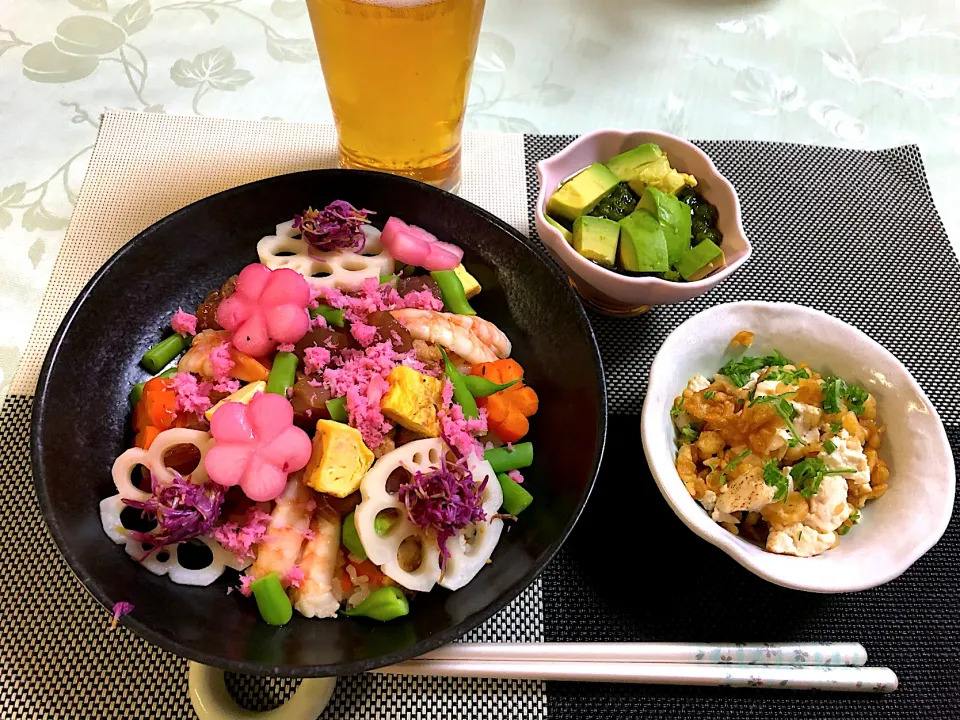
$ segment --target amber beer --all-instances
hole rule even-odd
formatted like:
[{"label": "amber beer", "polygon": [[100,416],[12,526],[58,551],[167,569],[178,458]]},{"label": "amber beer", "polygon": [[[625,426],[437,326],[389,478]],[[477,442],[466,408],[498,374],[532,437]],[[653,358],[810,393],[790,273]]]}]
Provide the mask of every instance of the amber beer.
[{"label": "amber beer", "polygon": [[448,189],[459,184],[461,132],[469,84],[485,0],[308,0],[308,7],[330,101],[339,132],[340,162],[345,167],[382,170],[412,177]]}]

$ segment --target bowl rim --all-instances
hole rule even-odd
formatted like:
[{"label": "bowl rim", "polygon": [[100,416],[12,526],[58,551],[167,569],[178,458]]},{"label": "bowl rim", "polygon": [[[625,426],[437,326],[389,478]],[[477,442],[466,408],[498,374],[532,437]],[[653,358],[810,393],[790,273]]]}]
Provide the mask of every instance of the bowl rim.
[{"label": "bowl rim", "polygon": [[483,208],[450,192],[404,177],[375,171],[336,169],[313,169],[264,178],[223,190],[193,202],[169,214],[147,227],[120,247],[93,275],[70,305],[48,348],[39,375],[33,402],[30,435],[31,474],[44,522],[58,550],[85,591],[107,609],[118,600],[110,597],[94,575],[84,567],[59,528],[46,487],[42,434],[43,416],[57,409],[50,405],[47,386],[62,345],[81,306],[102,279],[123,256],[151,239],[164,226],[194,212],[213,199],[238,195],[276,183],[290,182],[290,178],[300,178],[304,183],[319,176],[340,176],[344,173],[360,174],[366,182],[385,182],[419,187],[427,193],[437,194],[482,218],[533,253],[556,279],[561,292],[570,293],[576,313],[575,318],[586,331],[598,378],[598,422],[595,438],[597,449],[586,488],[574,511],[555,539],[532,565],[531,570],[516,581],[495,601],[444,631],[431,635],[405,648],[364,660],[326,665],[271,664],[247,660],[231,660],[201,649],[192,648],[159,632],[130,614],[120,619],[121,623],[152,644],[181,657],[232,672],[283,677],[320,677],[356,674],[403,661],[441,647],[479,626],[514,600],[535,581],[566,541],[583,512],[594,488],[605,449],[608,421],[608,404],[605,374],[595,334],[586,312],[564,274],[534,243],[515,228]]},{"label": "bowl rim", "polygon": [[[945,532],[952,517],[956,488],[956,472],[949,441],[941,418],[935,406],[905,365],[882,345],[854,326],[821,310],[789,302],[739,301],[714,306],[694,315],[675,328],[665,339],[651,365],[647,392],[641,414],[641,434],[644,451],[652,475],[663,497],[680,520],[698,536],[722,550],[746,569],[775,584],[795,590],[819,593],[835,593],[856,592],[880,586],[899,577],[938,542]],[[664,347],[672,338],[689,336],[691,329],[711,316],[725,312],[732,307],[773,309],[797,311],[865,342],[873,354],[883,356],[897,366],[907,380],[910,392],[916,393],[930,410],[937,429],[937,439],[944,450],[946,471],[950,498],[929,522],[927,535],[907,553],[887,565],[868,581],[824,584],[817,586],[791,580],[789,574],[777,574],[757,564],[747,551],[748,542],[727,532],[703,513],[695,517],[679,506],[677,499],[680,490],[686,492],[674,465],[667,467],[658,459],[652,448],[657,442],[652,435],[652,427],[659,419],[651,401],[651,389],[661,384],[661,369],[670,359],[664,355]]]},{"label": "bowl rim", "polygon": [[[588,272],[599,271],[598,277],[619,282],[627,286],[673,288],[677,286],[705,292],[732,274],[752,256],[752,245],[743,227],[741,203],[736,188],[716,167],[709,155],[687,139],[657,130],[645,129],[626,130],[615,128],[601,128],[577,137],[560,151],[536,163],[539,188],[535,208],[535,216],[538,222],[538,232],[543,236],[545,230],[551,241],[551,248],[562,255],[573,266],[588,268]],[[597,136],[607,135],[621,138],[641,134],[681,145],[702,158],[715,179],[728,190],[733,201],[734,213],[734,225],[745,246],[742,256],[719,271],[699,280],[679,283],[652,276],[635,277],[619,273],[594,263],[577,253],[562,236],[559,231],[546,221],[547,188],[544,183],[545,168],[556,162],[561,162],[580,145]],[[557,246],[563,246],[568,250],[558,250]]]}]

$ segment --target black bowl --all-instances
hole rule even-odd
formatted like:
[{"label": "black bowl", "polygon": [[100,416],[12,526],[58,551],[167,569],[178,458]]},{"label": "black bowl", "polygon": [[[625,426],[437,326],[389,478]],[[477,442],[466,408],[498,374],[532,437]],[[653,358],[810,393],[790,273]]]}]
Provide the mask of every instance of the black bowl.
[{"label": "black bowl", "polygon": [[[590,493],[602,455],[606,429],[605,387],[598,351],[588,319],[563,274],[515,230],[483,210],[451,194],[403,178],[372,172],[321,170],[275,177],[222,192],[178,211],[144,231],[118,251],[91,280],[66,315],[46,357],[33,410],[32,447],[33,473],[42,511],[56,543],[82,584],[107,608],[119,600],[133,602],[136,610],[122,621],[145,639],[181,656],[236,672],[291,676],[322,676],[355,673],[406,660],[438,647],[473,629],[516,597],[546,565],[569,534]],[[439,589],[414,599],[409,617],[383,625],[363,619],[308,620],[298,616],[278,630],[261,622],[254,602],[228,590],[225,578],[204,589],[177,585],[142,569],[103,533],[97,503],[115,492],[110,473],[113,460],[131,444],[129,394],[132,385],[148,376],[137,364],[142,353],[160,338],[177,306],[193,309],[210,289],[257,258],[255,242],[308,205],[322,206],[339,197],[376,211],[379,226],[393,213],[465,248],[465,264],[485,288],[474,300],[477,311],[505,331],[541,402],[529,436],[537,451],[534,465],[525,475],[535,503],[503,535],[490,564],[473,583],[454,593]]]}]

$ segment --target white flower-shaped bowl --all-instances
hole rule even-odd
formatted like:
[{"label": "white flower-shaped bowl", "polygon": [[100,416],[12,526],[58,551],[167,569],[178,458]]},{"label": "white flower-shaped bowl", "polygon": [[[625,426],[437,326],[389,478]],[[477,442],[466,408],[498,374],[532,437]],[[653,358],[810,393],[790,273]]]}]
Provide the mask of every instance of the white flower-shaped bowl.
[{"label": "white flower-shaped bowl", "polygon": [[[854,327],[819,311],[787,303],[742,302],[717,306],[690,318],[669,335],[652,363],[648,391],[642,411],[642,441],[649,466],[663,496],[682,521],[699,536],[718,547],[750,571],[780,586],[822,593],[855,592],[880,585],[898,577],[939,540],[951,519],[956,483],[952,451],[937,411],[907,369],[887,350]],[[700,374],[710,377],[729,359],[743,354],[764,355],[776,349],[795,362],[804,361],[823,375],[833,374],[864,387],[877,398],[879,420],[887,426],[880,455],[890,467],[889,491],[863,508],[862,519],[835,547],[816,557],[802,558],[772,554],[722,529],[687,492],[674,466],[677,450],[670,409],[690,377]],[[730,340],[740,330],[753,331],[757,340],[748,350],[730,348]]]},{"label": "white flower-shaped bowl", "polygon": [[[595,131],[577,139],[559,153],[537,164],[540,187],[535,209],[536,226],[540,237],[550,253],[567,272],[582,295],[609,310],[627,312],[642,306],[680,303],[701,295],[734,273],[751,255],[751,246],[743,230],[739,200],[733,185],[722,176],[706,154],[690,142],[669,134],[648,130],[626,131],[608,129]],[[726,267],[703,279],[692,282],[673,282],[654,277],[632,277],[606,269],[582,257],[545,218],[547,201],[563,181],[594,162],[605,162],[618,154],[648,142],[658,144],[667,155],[673,167],[682,172],[694,175],[698,182],[697,188],[706,200],[718,208],[718,228],[723,236],[722,247],[726,260]]]}]

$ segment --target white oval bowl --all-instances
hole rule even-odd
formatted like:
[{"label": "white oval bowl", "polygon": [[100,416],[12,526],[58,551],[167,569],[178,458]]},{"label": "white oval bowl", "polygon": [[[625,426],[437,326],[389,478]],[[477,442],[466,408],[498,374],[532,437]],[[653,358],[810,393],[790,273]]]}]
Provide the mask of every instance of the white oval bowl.
[{"label": "white oval bowl", "polygon": [[[733,185],[722,176],[706,154],[687,140],[669,134],[648,130],[626,131],[607,129],[598,130],[578,138],[560,152],[538,163],[537,168],[540,187],[535,209],[536,226],[540,237],[550,253],[580,287],[585,285],[626,306],[671,304],[685,301],[703,294],[734,273],[750,256],[752,249],[743,229],[739,199]],[[692,282],[673,282],[654,277],[631,277],[604,268],[582,257],[545,218],[547,202],[560,183],[594,162],[606,162],[615,155],[647,142],[657,143],[668,156],[672,166],[679,171],[694,175],[698,182],[697,188],[706,200],[718,208],[718,228],[723,236],[722,246],[726,261],[725,267],[703,279]]]},{"label": "white oval bowl", "polygon": [[[675,513],[691,530],[761,577],[784,587],[820,593],[854,592],[881,585],[901,575],[939,540],[951,519],[956,481],[952,452],[938,413],[911,374],[891,353],[857,329],[823,312],[788,303],[741,302],[717,306],[692,317],[670,333],[651,365],[648,390],[642,412],[642,439],[646,458],[659,489]],[[775,349],[796,362],[805,362],[822,374],[834,374],[865,388],[877,398],[879,420],[887,426],[880,455],[891,470],[888,493],[863,507],[861,520],[836,547],[810,559],[772,554],[722,529],[687,492],[674,466],[677,452],[670,408],[693,375],[711,376],[728,360],[743,354],[764,355]],[[734,351],[728,343],[740,329],[755,332],[757,341],[745,353]]]}]

